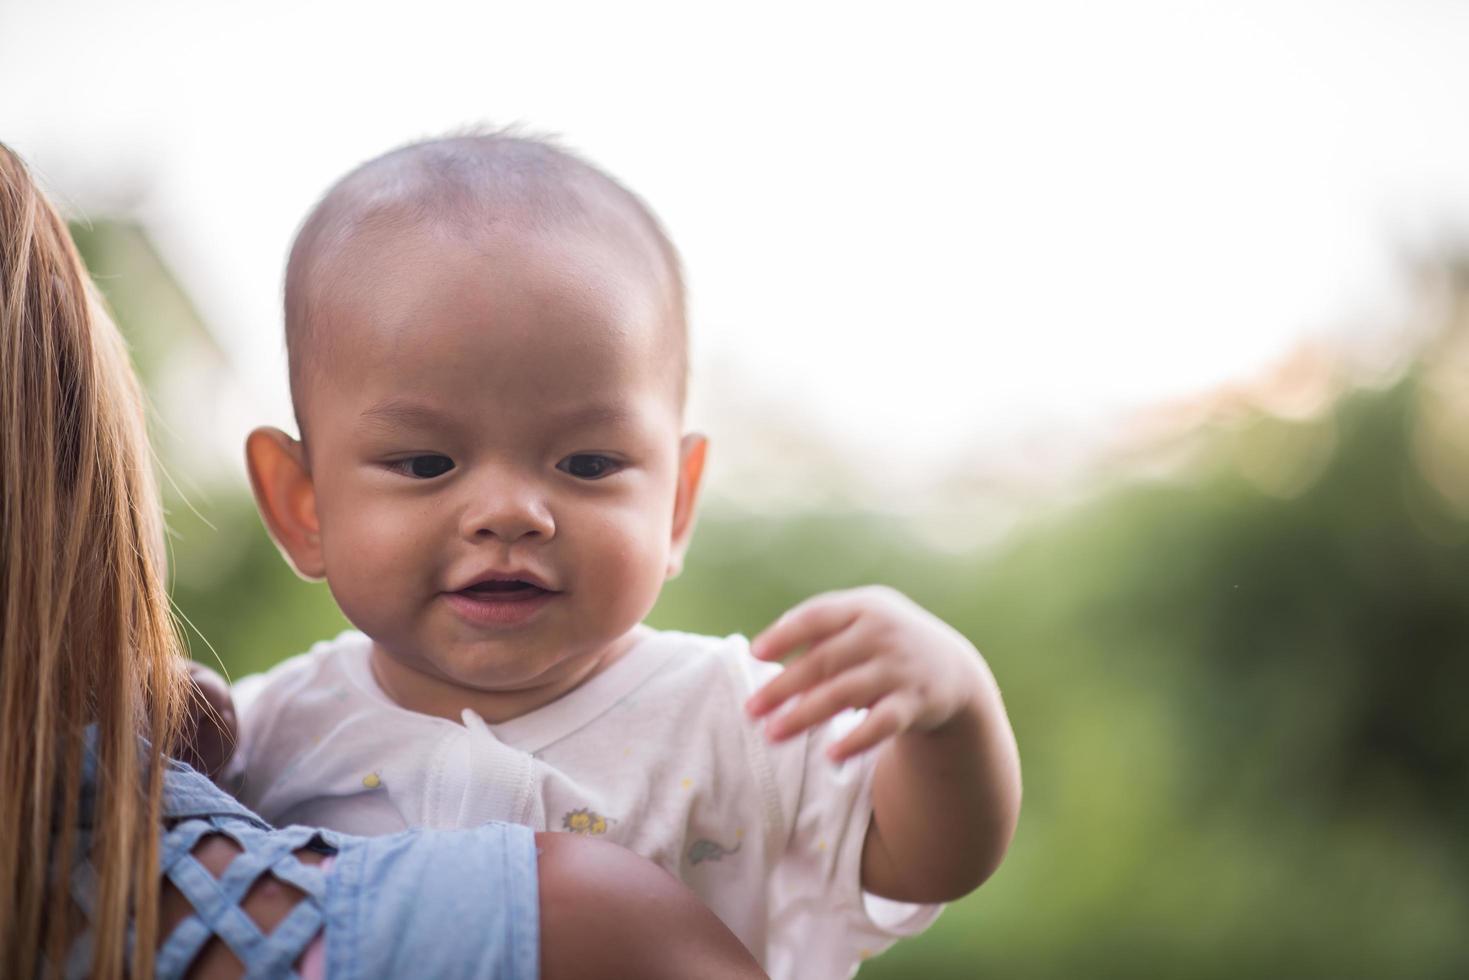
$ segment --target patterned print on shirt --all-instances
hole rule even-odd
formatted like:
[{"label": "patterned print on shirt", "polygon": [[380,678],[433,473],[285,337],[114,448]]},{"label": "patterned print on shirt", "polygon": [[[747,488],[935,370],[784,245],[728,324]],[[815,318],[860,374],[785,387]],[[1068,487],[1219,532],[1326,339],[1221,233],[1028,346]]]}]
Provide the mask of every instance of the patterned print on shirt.
[{"label": "patterned print on shirt", "polygon": [[690,865],[697,865],[703,861],[720,860],[726,856],[735,854],[740,850],[742,843],[738,843],[732,848],[727,848],[710,839],[702,838],[697,840],[690,846],[687,856]]},{"label": "patterned print on shirt", "polygon": [[563,817],[563,827],[566,831],[577,834],[592,836],[603,835],[607,829],[607,819],[589,808],[582,808],[566,813]]}]

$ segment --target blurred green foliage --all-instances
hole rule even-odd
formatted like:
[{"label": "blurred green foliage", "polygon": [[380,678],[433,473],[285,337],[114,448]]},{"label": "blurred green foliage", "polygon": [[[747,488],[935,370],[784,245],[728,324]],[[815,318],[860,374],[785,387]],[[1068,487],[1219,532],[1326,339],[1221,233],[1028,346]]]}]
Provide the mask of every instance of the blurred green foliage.
[{"label": "blurred green foliage", "polygon": [[[1024,759],[1026,794],[1020,830],[1008,860],[990,884],[949,909],[926,935],[899,945],[863,968],[863,978],[1352,977],[1469,977],[1469,835],[1469,716],[1460,705],[1469,684],[1469,521],[1422,477],[1413,446],[1424,384],[1421,369],[1382,389],[1348,391],[1321,418],[1293,423],[1262,414],[1199,434],[1204,450],[1190,468],[1174,477],[1118,483],[1076,506],[1037,516],[1000,546],[967,555],[935,550],[898,519],[859,512],[757,516],[717,507],[705,514],[684,575],[667,588],[652,618],[656,625],[713,633],[757,631],[787,607],[817,591],[875,581],[896,586],[963,631],[984,651],[1004,689]],[[195,655],[207,660],[206,637],[234,677],[265,667],[346,626],[324,587],[295,580],[269,543],[241,486],[171,507],[175,600],[190,623]],[[1235,462],[1260,447],[1325,445],[1325,465],[1289,494],[1263,492]],[[129,335],[145,336],[146,320],[122,316]]]}]

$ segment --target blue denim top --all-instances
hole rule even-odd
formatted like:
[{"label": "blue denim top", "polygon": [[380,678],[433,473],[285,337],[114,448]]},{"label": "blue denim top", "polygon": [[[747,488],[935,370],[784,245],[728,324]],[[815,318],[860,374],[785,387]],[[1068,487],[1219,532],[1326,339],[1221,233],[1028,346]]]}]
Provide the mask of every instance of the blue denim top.
[{"label": "blue denim top", "polygon": [[[332,980],[409,977],[535,980],[539,967],[538,881],[534,837],[529,828],[495,822],[462,831],[412,830],[384,837],[361,838],[310,827],[273,828],[192,769],[175,763],[165,775],[162,873],[187,896],[195,911],[174,929],[159,949],[157,978],[181,977],[206,943],[217,935],[244,964],[248,978],[296,977],[293,966],[310,941],[325,927],[327,976]],[[238,906],[251,886],[266,873],[299,888],[307,896],[266,936]],[[218,880],[190,854],[201,837],[225,834],[243,849]],[[89,914],[94,892],[91,866],[82,860],[71,875],[72,894]],[[85,976],[91,953],[85,934],[70,949],[65,971],[68,976]],[[335,855],[329,874],[299,861],[292,852],[304,848]]]}]

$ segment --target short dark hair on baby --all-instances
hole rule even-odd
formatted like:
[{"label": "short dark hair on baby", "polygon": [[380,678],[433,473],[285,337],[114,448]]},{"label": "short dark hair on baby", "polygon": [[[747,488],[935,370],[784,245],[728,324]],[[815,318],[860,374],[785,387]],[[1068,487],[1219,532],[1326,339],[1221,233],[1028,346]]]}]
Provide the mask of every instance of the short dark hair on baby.
[{"label": "short dark hair on baby", "polygon": [[303,438],[306,424],[302,414],[305,386],[320,358],[330,356],[331,340],[320,331],[320,314],[344,276],[337,258],[365,233],[432,224],[470,232],[502,224],[539,232],[578,222],[614,223],[649,245],[665,279],[679,403],[683,401],[688,370],[685,292],[679,255],[657,217],[643,200],[611,176],[549,138],[511,130],[461,132],[405,145],[365,162],[337,181],[309,213],[295,237],[286,271],[284,305],[291,392]]}]

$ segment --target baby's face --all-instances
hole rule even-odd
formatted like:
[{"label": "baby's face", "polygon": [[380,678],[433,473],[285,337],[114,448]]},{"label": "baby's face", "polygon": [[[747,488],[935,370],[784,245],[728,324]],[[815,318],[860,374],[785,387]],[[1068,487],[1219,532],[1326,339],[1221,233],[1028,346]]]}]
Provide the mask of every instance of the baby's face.
[{"label": "baby's face", "polygon": [[303,410],[326,575],[342,611],[396,663],[443,682],[482,691],[532,690],[576,676],[621,643],[650,610],[669,571],[680,454],[681,408],[664,295],[640,257],[573,233],[509,234],[471,243],[427,228],[356,250],[349,282],[321,315],[330,337]]}]

